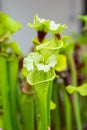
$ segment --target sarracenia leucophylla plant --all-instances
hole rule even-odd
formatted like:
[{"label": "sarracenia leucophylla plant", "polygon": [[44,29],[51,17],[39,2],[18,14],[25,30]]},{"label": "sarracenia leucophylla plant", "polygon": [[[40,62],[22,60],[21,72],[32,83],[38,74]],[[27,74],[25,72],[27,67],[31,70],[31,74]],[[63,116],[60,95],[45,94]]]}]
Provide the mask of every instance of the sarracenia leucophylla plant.
[{"label": "sarracenia leucophylla plant", "polygon": [[[77,86],[77,73],[75,64],[73,55],[74,49],[74,41],[72,37],[70,36],[63,36],[62,39],[64,41],[65,45],[61,50],[60,53],[61,51],[64,52],[65,56],[66,55],[68,63],[69,69],[70,67],[71,79],[71,84],[75,86]],[[81,117],[80,109],[79,98],[77,93],[74,93],[73,96],[73,104],[75,116],[77,127],[78,130],[82,130],[82,126]]]},{"label": "sarracenia leucophylla plant", "polygon": [[[61,71],[62,70],[66,68],[66,63],[62,66],[60,66],[62,59],[60,61],[59,58],[60,57],[62,56],[58,54],[60,49],[63,45],[63,40],[62,42],[61,35],[62,31],[66,28],[66,25],[57,24],[53,21],[42,19],[40,19],[36,14],[34,18],[34,23],[32,24],[29,23],[28,25],[32,28],[33,28],[37,31],[38,37],[33,39],[34,47],[34,52],[30,52],[27,57],[24,58],[23,65],[25,72],[27,71],[26,79],[30,86],[34,89],[36,98],[36,111],[37,129],[40,130],[50,130],[50,105],[52,89],[53,81],[55,79],[56,75],[55,70],[59,70],[61,67]],[[52,37],[47,39],[44,39],[47,33],[51,33],[52,35]],[[65,57],[63,54],[62,57]]]},{"label": "sarracenia leucophylla plant", "polygon": [[18,82],[18,58],[22,53],[18,45],[19,44],[14,41],[11,41],[10,39],[13,33],[17,32],[21,27],[20,23],[11,18],[6,14],[2,12],[0,12],[0,95],[2,103],[1,105],[0,103],[0,108],[2,108],[3,112],[4,116],[3,114],[2,123],[3,123],[2,128],[4,130],[20,130],[20,123],[18,118],[17,105],[16,101],[17,97],[16,98],[16,93],[18,90],[17,86]]}]

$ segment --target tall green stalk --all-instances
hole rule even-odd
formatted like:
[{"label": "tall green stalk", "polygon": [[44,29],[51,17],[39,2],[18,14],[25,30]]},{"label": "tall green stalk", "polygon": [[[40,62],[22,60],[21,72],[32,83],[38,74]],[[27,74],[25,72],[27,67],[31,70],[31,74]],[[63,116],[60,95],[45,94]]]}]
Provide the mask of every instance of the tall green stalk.
[{"label": "tall green stalk", "polygon": [[[78,94],[76,93],[73,94],[73,99],[74,109],[77,126],[77,129],[80,130],[82,130],[82,125],[80,112],[80,108]],[[75,86],[77,86],[77,74],[75,65],[74,60],[72,54],[73,53],[71,53],[67,55],[69,64],[70,66],[71,73],[72,79],[72,84]]]},{"label": "tall green stalk", "polygon": [[16,98],[16,89],[19,89],[17,88],[16,88],[18,83],[18,59],[14,58],[16,59],[11,59],[11,61],[8,61],[8,71],[9,85],[10,89],[9,87],[10,92],[9,90],[10,96],[10,100],[11,114],[11,118],[12,122],[13,130],[17,130],[15,129],[20,130],[21,128],[20,127],[20,123],[18,117],[17,105]]},{"label": "tall green stalk", "polygon": [[55,79],[54,82],[52,89],[52,100],[56,105],[56,106],[55,110],[52,111],[52,115],[54,127],[55,130],[61,130],[61,121],[60,116],[59,105],[58,92],[58,86],[59,88],[57,81]]},{"label": "tall green stalk", "polygon": [[66,92],[64,83],[61,83],[60,86],[62,90],[64,101],[64,107],[65,117],[66,129],[68,130],[72,130],[72,111],[70,101],[68,96]]},{"label": "tall green stalk", "polygon": [[82,60],[84,64],[83,72],[85,75],[85,82],[87,82],[87,59],[86,61],[87,57],[87,52],[85,52],[82,57]]},{"label": "tall green stalk", "polygon": [[2,97],[3,102],[4,116],[4,121],[5,129],[8,130],[13,130],[11,122],[11,114],[10,109],[9,94],[9,89],[8,80],[7,65],[7,60],[4,56],[0,56],[0,86]]}]

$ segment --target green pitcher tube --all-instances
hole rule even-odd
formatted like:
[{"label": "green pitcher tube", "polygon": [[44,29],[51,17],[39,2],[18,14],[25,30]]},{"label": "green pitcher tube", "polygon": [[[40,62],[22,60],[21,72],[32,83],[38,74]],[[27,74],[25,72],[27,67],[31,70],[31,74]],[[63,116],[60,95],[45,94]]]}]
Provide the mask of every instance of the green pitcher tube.
[{"label": "green pitcher tube", "polygon": [[48,91],[50,86],[49,85],[49,81],[48,83],[44,83],[34,86],[36,95],[36,109],[37,123],[37,129],[40,130],[48,130],[48,127],[50,127],[48,124],[48,113],[49,115],[47,108],[48,108],[48,104],[46,103],[48,103],[47,99]]},{"label": "green pitcher tube", "polygon": [[29,94],[23,93],[22,98],[22,110],[23,114],[22,112],[23,118],[23,123],[24,127],[23,125],[24,129],[25,130],[34,130],[34,94],[33,93],[31,94],[27,93]]},{"label": "green pitcher tube", "polygon": [[10,107],[9,100],[9,94],[8,96],[9,92],[8,78],[7,67],[7,61],[6,57],[2,56],[0,56],[0,86],[2,97],[3,103],[4,117],[4,123],[6,130],[13,130],[11,122],[11,117],[10,108],[9,105]]},{"label": "green pitcher tube", "polygon": [[11,114],[11,118],[12,122],[13,130],[20,130],[21,128],[20,127],[20,123],[18,117],[17,105],[16,96],[16,91],[18,91],[18,87],[17,89],[18,85],[17,86],[18,82],[18,59],[16,58],[12,58],[14,59],[8,60],[8,72],[9,84],[10,90],[9,88],[10,92],[9,90],[10,96],[10,100]]}]

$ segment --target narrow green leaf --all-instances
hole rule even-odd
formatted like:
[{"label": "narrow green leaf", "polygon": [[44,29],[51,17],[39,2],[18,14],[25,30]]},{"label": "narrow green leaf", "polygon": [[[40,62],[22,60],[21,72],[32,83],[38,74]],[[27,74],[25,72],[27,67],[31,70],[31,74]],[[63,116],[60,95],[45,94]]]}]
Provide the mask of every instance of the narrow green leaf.
[{"label": "narrow green leaf", "polygon": [[54,110],[56,107],[56,105],[51,99],[50,104],[50,110]]},{"label": "narrow green leaf", "polygon": [[26,68],[22,68],[21,73],[22,76],[26,78],[27,77],[29,73]]},{"label": "narrow green leaf", "polygon": [[36,46],[36,50],[46,49],[49,50],[47,49],[52,50],[56,50],[60,49],[63,45],[63,44],[62,40],[49,39],[49,40],[44,42],[43,44]]},{"label": "narrow green leaf", "polygon": [[78,91],[78,88],[74,86],[70,85],[66,87],[67,92],[69,92],[71,94]]},{"label": "narrow green leaf", "polygon": [[81,86],[77,87],[70,85],[66,87],[67,92],[69,92],[71,94],[75,92],[77,92],[82,96],[87,96],[87,83],[83,84]]},{"label": "narrow green leaf", "polygon": [[81,96],[87,96],[87,83],[84,84],[79,87],[78,86],[78,91]]}]

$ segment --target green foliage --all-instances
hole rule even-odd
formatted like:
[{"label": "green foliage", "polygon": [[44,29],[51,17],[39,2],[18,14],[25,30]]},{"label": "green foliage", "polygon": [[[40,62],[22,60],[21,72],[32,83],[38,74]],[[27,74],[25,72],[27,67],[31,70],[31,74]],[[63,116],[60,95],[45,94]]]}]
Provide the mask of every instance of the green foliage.
[{"label": "green foliage", "polygon": [[[20,130],[21,128],[18,112],[19,111],[17,107],[17,95],[19,90],[18,85],[18,62],[19,62],[17,57],[22,55],[22,52],[18,45],[18,43],[14,41],[11,41],[10,39],[13,33],[17,32],[20,28],[21,30],[21,24],[13,19],[8,15],[2,12],[0,12],[0,74],[1,72],[0,79],[0,123],[1,123],[2,120],[2,127],[1,124],[0,125],[0,128],[10,130],[16,130],[14,129]],[[1,112],[1,110],[4,111],[2,112]],[[1,116],[1,113],[3,114]]]},{"label": "green foliage", "polygon": [[78,34],[74,35],[74,39],[75,38],[77,43],[81,45],[86,44],[87,44],[87,15],[82,15],[78,16],[78,19],[81,21],[83,21],[84,25],[82,28],[82,30],[81,34]]},{"label": "green foliage", "polygon": [[13,19],[8,15],[2,12],[0,12],[0,38],[1,38],[5,35],[9,33],[10,35],[16,32],[20,29],[21,29],[21,24]]},{"label": "green foliage", "polygon": [[87,15],[79,15],[78,18],[79,19],[85,23],[84,27],[85,26],[87,26]]},{"label": "green foliage", "polygon": [[16,56],[21,56],[22,54],[22,52],[18,45],[18,43],[14,41],[10,42],[9,41],[10,37],[11,39],[12,34],[16,32],[20,29],[21,29],[22,26],[21,25],[19,22],[13,19],[8,15],[2,12],[0,12],[0,53],[3,54],[1,53],[5,54],[12,55],[12,54]]},{"label": "green foliage", "polygon": [[62,40],[64,44],[62,48],[61,47],[60,52],[63,52],[67,54],[73,51],[74,49],[74,41],[72,37],[73,36],[64,35],[63,37],[62,35]]}]

